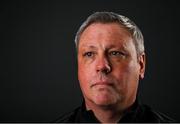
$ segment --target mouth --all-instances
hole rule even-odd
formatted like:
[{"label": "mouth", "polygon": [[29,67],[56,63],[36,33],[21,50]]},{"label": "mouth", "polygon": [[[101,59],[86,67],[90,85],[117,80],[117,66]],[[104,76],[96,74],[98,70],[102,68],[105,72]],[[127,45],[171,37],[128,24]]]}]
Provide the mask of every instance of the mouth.
[{"label": "mouth", "polygon": [[91,87],[98,86],[112,86],[112,83],[110,83],[106,81],[100,81],[98,82],[97,82],[91,85]]}]

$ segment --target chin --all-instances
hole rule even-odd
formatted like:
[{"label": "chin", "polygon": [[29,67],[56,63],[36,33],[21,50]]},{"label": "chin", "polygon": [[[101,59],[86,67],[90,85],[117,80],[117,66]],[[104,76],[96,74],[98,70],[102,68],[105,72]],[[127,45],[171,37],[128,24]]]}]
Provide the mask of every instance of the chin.
[{"label": "chin", "polygon": [[116,104],[118,101],[119,100],[115,97],[109,94],[96,94],[93,98],[93,102],[97,105],[102,106],[106,106]]}]

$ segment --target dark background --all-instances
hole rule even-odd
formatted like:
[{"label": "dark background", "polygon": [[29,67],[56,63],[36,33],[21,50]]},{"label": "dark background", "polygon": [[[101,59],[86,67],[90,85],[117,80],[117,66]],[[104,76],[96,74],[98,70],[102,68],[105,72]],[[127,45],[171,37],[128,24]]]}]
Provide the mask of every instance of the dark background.
[{"label": "dark background", "polygon": [[112,11],[126,16],[133,20],[140,28],[144,34],[147,57],[147,62],[145,79],[140,82],[140,99],[145,103],[177,120],[180,118],[179,106],[180,102],[179,75],[179,38],[180,22],[179,15],[180,9],[177,1],[171,0],[158,1],[148,0],[137,1],[123,0],[112,0],[70,1],[54,0],[30,1],[1,1],[0,4],[0,122],[50,122],[58,117],[59,115],[70,111],[81,104],[82,99],[77,77],[77,66],[74,39],[75,33],[83,21],[91,14],[96,11]]}]

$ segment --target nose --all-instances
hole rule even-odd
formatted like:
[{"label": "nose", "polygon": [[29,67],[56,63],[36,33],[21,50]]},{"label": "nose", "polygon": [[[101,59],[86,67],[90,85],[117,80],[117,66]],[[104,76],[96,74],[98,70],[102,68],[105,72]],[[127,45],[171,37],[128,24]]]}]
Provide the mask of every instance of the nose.
[{"label": "nose", "polygon": [[96,67],[96,71],[99,72],[106,74],[110,73],[112,70],[110,63],[106,57],[102,57],[98,58]]}]

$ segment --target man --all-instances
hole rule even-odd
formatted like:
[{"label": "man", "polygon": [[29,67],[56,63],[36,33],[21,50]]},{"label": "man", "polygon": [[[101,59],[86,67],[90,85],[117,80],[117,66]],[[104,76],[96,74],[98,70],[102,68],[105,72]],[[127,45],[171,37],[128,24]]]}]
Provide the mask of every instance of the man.
[{"label": "man", "polygon": [[137,94],[138,86],[139,79],[143,79],[145,70],[145,56],[143,36],[141,32],[134,22],[133,22],[126,17],[110,12],[96,12],[87,18],[87,19],[82,25],[76,34],[75,41],[77,49],[78,63],[78,77],[80,84],[81,89],[84,97],[84,101],[81,107],[77,108],[72,112],[61,117],[56,122],[100,122],[104,123],[131,122],[172,122],[172,120],[160,113],[153,110],[149,107],[145,105],[141,105],[136,98]]}]

